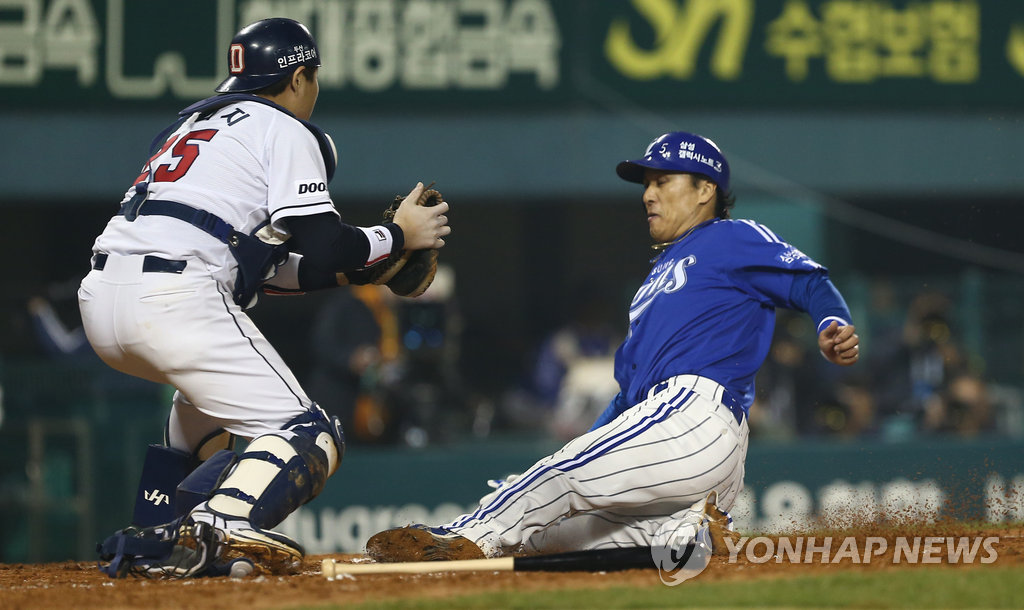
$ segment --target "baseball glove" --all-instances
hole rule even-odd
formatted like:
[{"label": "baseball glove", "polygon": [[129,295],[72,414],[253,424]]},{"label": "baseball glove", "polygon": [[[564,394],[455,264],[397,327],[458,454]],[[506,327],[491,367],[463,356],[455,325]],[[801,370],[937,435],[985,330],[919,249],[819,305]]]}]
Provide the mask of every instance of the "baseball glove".
[{"label": "baseball glove", "polygon": [[[406,297],[417,297],[423,294],[430,285],[436,275],[439,253],[437,249],[403,250],[399,253],[394,253],[387,259],[368,268],[339,274],[337,279],[339,285],[351,284],[356,285],[370,284],[387,285],[395,295]],[[443,196],[435,189],[425,189],[416,204],[431,207],[443,202]],[[393,222],[396,211],[404,200],[404,196],[398,195],[384,212],[382,223]]]}]

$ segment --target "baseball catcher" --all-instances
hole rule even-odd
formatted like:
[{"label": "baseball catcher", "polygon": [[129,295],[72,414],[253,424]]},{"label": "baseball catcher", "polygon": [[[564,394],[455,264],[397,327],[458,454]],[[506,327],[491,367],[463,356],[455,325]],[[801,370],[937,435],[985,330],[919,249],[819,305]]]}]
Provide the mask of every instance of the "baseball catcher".
[{"label": "baseball catcher", "polygon": [[[319,51],[307,27],[293,20],[273,17],[246,26],[234,37],[228,50],[229,75],[217,88],[218,94],[189,106],[154,140],[151,155],[93,247],[92,268],[80,285],[79,302],[86,335],[97,354],[110,366],[127,374],[176,387],[162,445],[150,445],[140,479],[132,523],[100,544],[101,569],[111,576],[187,577],[296,571],[304,552],[296,542],[272,529],[300,506],[316,497],[342,461],[346,442],[338,418],[329,416],[308,396],[286,364],[244,311],[255,305],[260,292],[295,293],[338,287],[338,274],[371,277],[387,270],[390,278],[376,277],[397,292],[416,297],[429,285],[438,252],[449,232],[446,203],[419,184],[396,204],[380,226],[358,227],[342,223],[326,187],[337,169],[337,154],[331,137],[309,121],[318,96]],[[236,437],[249,441],[243,453],[233,451]]]}]

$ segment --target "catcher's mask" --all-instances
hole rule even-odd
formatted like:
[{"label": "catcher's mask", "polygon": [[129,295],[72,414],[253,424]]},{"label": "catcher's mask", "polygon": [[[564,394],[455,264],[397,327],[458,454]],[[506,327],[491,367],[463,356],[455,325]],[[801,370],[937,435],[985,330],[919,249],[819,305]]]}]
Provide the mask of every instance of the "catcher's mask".
[{"label": "catcher's mask", "polygon": [[228,56],[229,76],[215,89],[218,93],[255,91],[273,84],[291,73],[299,66],[317,67],[321,65],[318,49],[310,32],[302,23],[286,18],[269,18],[248,25],[237,33],[230,44]]},{"label": "catcher's mask", "polygon": [[622,161],[616,167],[617,174],[624,180],[642,184],[645,168],[676,172],[681,172],[698,174],[706,177],[717,185],[722,193],[728,193],[730,174],[729,166],[719,147],[708,138],[687,132],[678,131],[665,134],[650,142],[642,159]]}]

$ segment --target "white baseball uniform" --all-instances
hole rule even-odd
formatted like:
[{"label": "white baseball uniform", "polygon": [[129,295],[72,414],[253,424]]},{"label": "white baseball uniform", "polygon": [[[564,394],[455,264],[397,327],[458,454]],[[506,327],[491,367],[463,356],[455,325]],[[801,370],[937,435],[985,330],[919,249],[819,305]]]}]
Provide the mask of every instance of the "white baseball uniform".
[{"label": "white baseball uniform", "polygon": [[[169,426],[170,446],[192,451],[206,435],[220,428],[247,439],[278,430],[288,421],[309,409],[312,403],[280,356],[231,297],[238,265],[226,244],[194,226],[169,216],[141,215],[131,221],[117,214],[94,243],[93,269],[82,282],[79,295],[84,327],[92,346],[107,364],[123,372],[177,388]],[[301,122],[276,108],[252,101],[238,101],[212,111],[191,114],[171,135],[135,182],[148,182],[149,200],[172,200],[215,214],[246,235],[266,224],[282,237],[289,235],[285,218],[328,212],[337,213],[328,194],[324,161],[315,138]],[[132,185],[121,204],[131,201],[138,186]]]}]

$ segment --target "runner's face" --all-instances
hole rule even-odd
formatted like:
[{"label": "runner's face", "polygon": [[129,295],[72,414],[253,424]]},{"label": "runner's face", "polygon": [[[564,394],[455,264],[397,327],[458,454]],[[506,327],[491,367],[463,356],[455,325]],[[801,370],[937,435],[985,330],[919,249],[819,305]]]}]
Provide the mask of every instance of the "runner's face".
[{"label": "runner's face", "polygon": [[645,169],[643,201],[647,215],[650,235],[656,243],[670,242],[676,239],[698,224],[714,217],[714,202],[715,185],[709,181],[690,174],[650,169]]}]

